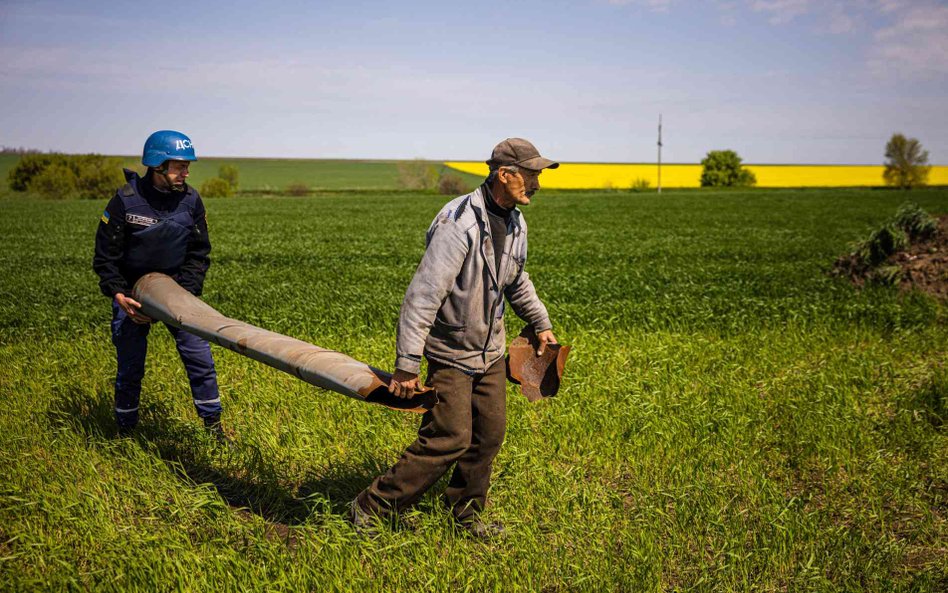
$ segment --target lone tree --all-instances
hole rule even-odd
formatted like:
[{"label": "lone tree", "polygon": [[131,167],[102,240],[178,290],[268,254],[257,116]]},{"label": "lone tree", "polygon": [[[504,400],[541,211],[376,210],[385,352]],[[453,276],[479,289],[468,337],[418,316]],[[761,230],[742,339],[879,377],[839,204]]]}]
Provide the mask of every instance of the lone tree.
[{"label": "lone tree", "polygon": [[929,153],[923,149],[921,144],[916,138],[907,138],[899,132],[891,137],[886,146],[885,153],[886,161],[883,177],[887,185],[904,189],[923,186],[926,184],[931,167],[928,163]]},{"label": "lone tree", "polygon": [[702,187],[744,187],[756,185],[756,177],[752,172],[742,167],[742,159],[734,150],[713,150],[708,152],[706,156],[701,162],[703,169],[700,182]]}]

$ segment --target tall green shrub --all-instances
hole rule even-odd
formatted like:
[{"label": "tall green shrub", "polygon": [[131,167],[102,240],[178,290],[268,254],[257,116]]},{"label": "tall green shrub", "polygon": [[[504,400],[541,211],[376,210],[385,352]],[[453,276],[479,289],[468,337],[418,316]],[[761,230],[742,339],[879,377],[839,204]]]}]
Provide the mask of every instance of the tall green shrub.
[{"label": "tall green shrub", "polygon": [[55,163],[46,167],[29,181],[27,189],[49,199],[71,199],[77,197],[79,192],[78,183],[78,177],[70,167],[63,163]]},{"label": "tall green shrub", "polygon": [[708,152],[706,156],[701,162],[703,168],[700,182],[702,187],[748,187],[756,184],[756,176],[750,171],[743,168],[741,158],[734,150],[713,150]]},{"label": "tall green shrub", "polygon": [[75,198],[90,199],[101,199],[109,197],[119,187],[124,183],[121,160],[94,154],[82,155],[68,155],[53,153],[45,154],[28,154],[23,156],[8,174],[9,187],[15,191],[33,191],[45,197],[59,199]]},{"label": "tall green shrub", "polygon": [[235,165],[225,164],[220,167],[218,177],[228,182],[228,183],[232,188],[234,192],[238,191],[239,185],[239,170]]},{"label": "tall green shrub", "polygon": [[295,181],[288,184],[284,190],[287,195],[294,196],[304,196],[309,194],[310,188],[308,184],[304,182],[300,181]]},{"label": "tall green shrub", "polygon": [[419,159],[415,159],[411,161],[405,161],[399,162],[397,166],[398,172],[398,184],[400,188],[412,190],[429,190],[436,189],[440,178],[439,171],[432,163]]},{"label": "tall green shrub", "polygon": [[222,197],[231,197],[234,193],[233,187],[224,179],[217,177],[213,177],[203,182],[200,188],[200,194],[205,197],[213,198]]},{"label": "tall green shrub", "polygon": [[630,190],[634,192],[643,192],[648,190],[650,186],[650,180],[643,178],[636,178],[631,182]]},{"label": "tall green shrub", "polygon": [[80,199],[108,199],[120,187],[126,183],[122,171],[122,163],[120,159],[104,157],[100,155],[84,155],[83,158],[74,159],[70,164],[77,177],[78,190],[77,195]]},{"label": "tall green shrub", "polygon": [[48,167],[54,163],[64,164],[65,160],[64,155],[49,153],[37,153],[23,155],[14,167],[8,172],[8,183],[11,190],[16,191],[27,191],[30,183],[32,179],[41,173]]},{"label": "tall green shrub", "polygon": [[446,173],[439,178],[438,185],[438,192],[443,195],[449,195],[456,196],[468,193],[469,189],[467,185],[459,175],[452,173]]}]

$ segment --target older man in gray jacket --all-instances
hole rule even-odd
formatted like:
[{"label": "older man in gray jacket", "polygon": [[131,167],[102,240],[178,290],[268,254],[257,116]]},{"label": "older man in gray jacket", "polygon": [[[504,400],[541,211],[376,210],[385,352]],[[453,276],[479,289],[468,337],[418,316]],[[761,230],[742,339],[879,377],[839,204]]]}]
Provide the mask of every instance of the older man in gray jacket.
[{"label": "older man in gray jacket", "polygon": [[426,251],[405,295],[398,324],[396,369],[389,391],[406,398],[417,388],[422,353],[428,359],[427,385],[434,387],[441,398],[434,408],[423,416],[417,438],[388,472],[378,478],[351,503],[351,519],[357,528],[367,528],[375,516],[382,516],[414,504],[452,465],[456,464],[444,497],[459,524],[480,538],[498,534],[503,529],[497,524],[484,524],[479,515],[485,505],[493,460],[502,445],[506,424],[505,331],[503,317],[506,297],[516,314],[535,329],[541,354],[547,344],[556,343],[547,311],[524,268],[527,256],[527,225],[517,205],[528,205],[540,186],[538,178],[543,169],[559,167],[557,163],[543,157],[529,141],[511,137],[496,146],[489,161],[490,175],[473,193],[453,199],[438,212],[426,235]]}]

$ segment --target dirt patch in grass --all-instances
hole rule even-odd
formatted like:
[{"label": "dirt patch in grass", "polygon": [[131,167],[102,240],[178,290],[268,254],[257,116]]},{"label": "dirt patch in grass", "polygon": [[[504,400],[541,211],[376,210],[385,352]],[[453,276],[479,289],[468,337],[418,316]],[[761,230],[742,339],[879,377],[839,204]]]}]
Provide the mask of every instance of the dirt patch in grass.
[{"label": "dirt patch in grass", "polygon": [[879,281],[886,283],[886,279],[897,285],[904,291],[917,289],[942,300],[948,300],[948,214],[938,218],[938,229],[929,239],[913,243],[887,257],[883,263],[875,267],[869,267],[855,252],[841,257],[834,263],[832,275],[846,277],[855,285],[861,287],[870,282]]},{"label": "dirt patch in grass", "polygon": [[903,275],[899,285],[904,289],[912,287],[917,288],[942,299],[948,299],[948,215],[944,215],[938,218],[938,232],[929,240],[912,245],[905,251],[895,254],[890,258],[892,263],[901,267]]}]

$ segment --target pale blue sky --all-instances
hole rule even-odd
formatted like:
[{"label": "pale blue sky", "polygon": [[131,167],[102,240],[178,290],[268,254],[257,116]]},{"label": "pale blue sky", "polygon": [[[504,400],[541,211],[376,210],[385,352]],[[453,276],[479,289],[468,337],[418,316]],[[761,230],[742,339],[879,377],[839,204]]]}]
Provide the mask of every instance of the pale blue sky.
[{"label": "pale blue sky", "polygon": [[659,111],[665,122],[663,161],[698,162],[709,149],[732,148],[752,163],[881,163],[886,140],[896,130],[920,139],[936,163],[948,163],[948,2],[929,0],[606,0],[491,3],[407,2],[202,2],[139,5],[131,2],[0,2],[0,144],[76,152],[135,154],[154,129],[180,129],[191,136],[200,155],[338,158],[414,158],[484,160],[495,143],[508,135],[530,138],[547,156],[564,161],[653,162]]}]

